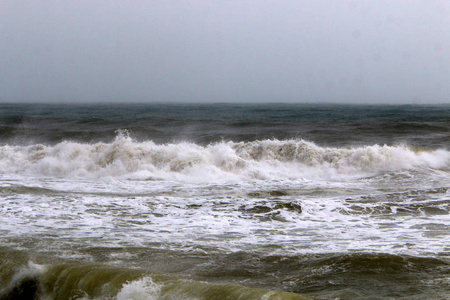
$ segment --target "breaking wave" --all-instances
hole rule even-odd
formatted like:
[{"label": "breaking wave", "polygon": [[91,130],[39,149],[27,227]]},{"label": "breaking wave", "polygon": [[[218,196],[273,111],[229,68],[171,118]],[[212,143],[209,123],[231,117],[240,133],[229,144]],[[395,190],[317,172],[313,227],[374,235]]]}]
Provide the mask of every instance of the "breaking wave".
[{"label": "breaking wave", "polygon": [[52,146],[37,144],[29,146],[19,146],[5,145],[0,147],[0,174],[21,174],[47,176],[69,176],[93,178],[110,177],[125,177],[129,179],[146,180],[216,181],[256,179],[284,179],[313,178],[336,179],[347,176],[365,176],[382,172],[405,170],[448,170],[450,166],[450,152],[446,150],[434,150],[409,146],[383,146],[377,145],[347,148],[322,147],[306,140],[266,140],[247,142],[221,142],[203,146],[187,142],[164,144],[157,144],[151,141],[137,142],[125,134],[121,133],[110,143],[99,143],[91,144],[66,141]]},{"label": "breaking wave", "polygon": [[[146,271],[135,269],[116,268],[99,265],[67,264],[49,266],[38,265],[32,262],[28,262],[28,266],[24,266],[18,270],[4,288],[0,288],[0,300],[33,299],[71,299],[94,300],[106,299],[119,300],[153,300],[164,299],[168,300],[177,299],[195,300],[200,299],[236,299],[273,300],[277,299],[296,300],[307,300],[298,294],[276,290],[268,290],[229,284],[214,284],[198,281],[181,279],[165,276],[150,276]],[[0,283],[4,283],[2,279],[0,276]]]}]

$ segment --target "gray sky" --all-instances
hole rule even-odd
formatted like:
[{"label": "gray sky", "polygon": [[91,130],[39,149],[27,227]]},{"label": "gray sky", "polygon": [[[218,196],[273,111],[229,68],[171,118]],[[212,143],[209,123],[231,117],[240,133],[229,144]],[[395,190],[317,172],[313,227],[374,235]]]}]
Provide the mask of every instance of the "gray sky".
[{"label": "gray sky", "polygon": [[0,0],[0,102],[37,101],[78,102],[96,101],[197,102],[340,102],[363,103],[450,103],[450,1],[444,0],[376,0],[358,1],[330,0],[266,1],[203,0],[93,1],[38,1]]}]

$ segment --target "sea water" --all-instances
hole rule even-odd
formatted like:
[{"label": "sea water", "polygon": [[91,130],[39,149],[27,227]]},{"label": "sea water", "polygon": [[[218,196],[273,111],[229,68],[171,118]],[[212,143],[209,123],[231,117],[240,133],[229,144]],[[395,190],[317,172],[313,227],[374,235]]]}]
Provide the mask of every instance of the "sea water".
[{"label": "sea water", "polygon": [[0,104],[0,299],[363,299],[446,299],[450,294],[450,106],[408,106],[248,104],[151,104],[52,105],[48,104]]}]

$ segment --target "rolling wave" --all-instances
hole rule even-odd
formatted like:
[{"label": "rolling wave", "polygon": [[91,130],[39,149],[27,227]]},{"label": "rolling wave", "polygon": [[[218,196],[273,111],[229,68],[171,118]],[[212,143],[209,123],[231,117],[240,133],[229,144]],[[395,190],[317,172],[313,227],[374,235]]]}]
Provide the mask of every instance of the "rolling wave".
[{"label": "rolling wave", "polygon": [[[38,263],[31,261],[26,252],[12,250],[0,249],[0,299],[113,299],[117,300],[128,299],[219,299],[290,300],[299,299],[332,299],[367,298],[367,292],[378,291],[378,299],[393,298],[412,299],[419,289],[425,295],[434,299],[444,299],[448,293],[448,260],[425,257],[379,253],[335,253],[307,256],[259,255],[252,252],[235,252],[220,256],[207,264],[208,268],[200,269],[198,273],[188,279],[182,274],[163,274],[146,269],[112,266],[95,263],[68,262]],[[248,286],[235,283],[225,285],[220,278],[239,278],[239,274],[254,277],[254,282],[247,281]],[[202,281],[202,278],[214,279],[211,282]],[[277,289],[267,289],[266,286],[277,286]],[[383,291],[378,290],[381,284],[386,287]],[[414,289],[409,288],[414,284]],[[49,258],[40,257],[45,260]]]},{"label": "rolling wave", "polygon": [[446,150],[437,150],[408,146],[383,146],[377,145],[347,148],[322,147],[306,140],[264,140],[248,142],[220,142],[204,146],[187,142],[164,144],[157,144],[151,141],[143,142],[135,141],[125,134],[121,133],[110,143],[97,143],[91,144],[66,141],[53,146],[38,144],[27,146],[18,146],[6,145],[0,147],[0,174],[22,174],[52,176],[109,177],[118,177],[125,176],[132,179],[179,180],[202,180],[202,181],[259,179],[338,178],[344,176],[365,176],[390,171],[413,170],[448,170],[450,166],[450,152]]},{"label": "rolling wave", "polygon": [[144,299],[156,300],[161,299],[219,299],[252,299],[256,300],[267,299],[303,300],[307,299],[297,294],[288,292],[247,287],[234,284],[221,285],[191,280],[180,279],[167,276],[152,276],[143,270],[112,267],[89,264],[65,264],[49,266],[36,264],[30,261],[13,273],[9,282],[0,292],[0,300],[24,299],[113,299],[117,300]]}]

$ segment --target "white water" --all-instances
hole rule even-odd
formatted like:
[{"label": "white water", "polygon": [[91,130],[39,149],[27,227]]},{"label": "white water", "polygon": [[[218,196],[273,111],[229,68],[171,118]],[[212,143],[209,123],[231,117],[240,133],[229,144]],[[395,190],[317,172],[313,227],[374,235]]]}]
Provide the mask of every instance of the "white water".
[{"label": "white water", "polygon": [[405,170],[450,169],[450,152],[445,150],[428,151],[424,150],[416,151],[408,146],[381,146],[377,145],[353,148],[328,148],[318,146],[311,142],[300,140],[267,140],[242,143],[225,142],[204,146],[188,143],[158,145],[150,141],[139,143],[122,134],[111,143],[83,144],[72,142],[65,142],[52,146],[41,145],[25,146],[0,146],[0,174],[23,174],[37,176],[96,179],[108,177],[147,180],[145,179],[170,180],[189,182],[221,182],[259,179],[266,180],[288,179],[295,180],[300,178],[334,180],[339,180],[349,177],[353,178],[379,174],[380,172]]},{"label": "white water", "polygon": [[159,299],[160,294],[161,286],[154,283],[152,279],[148,277],[144,277],[144,278],[130,282],[124,285],[115,298],[117,300],[148,300]]},{"label": "white water", "polygon": [[245,143],[224,142],[203,147],[189,143],[157,145],[152,142],[138,143],[121,134],[113,143],[83,144],[66,142],[52,146],[0,146],[0,187],[3,198],[0,208],[0,219],[3,236],[11,239],[11,246],[20,247],[20,240],[35,238],[34,246],[36,251],[53,249],[67,256],[82,255],[76,250],[85,247],[130,247],[156,245],[169,248],[189,249],[193,247],[220,249],[224,251],[260,251],[289,254],[363,251],[427,255],[448,251],[450,222],[448,208],[450,200],[449,187],[450,152],[446,150],[420,150],[404,146],[371,146],[355,148],[326,148],[301,140],[268,140]]}]

